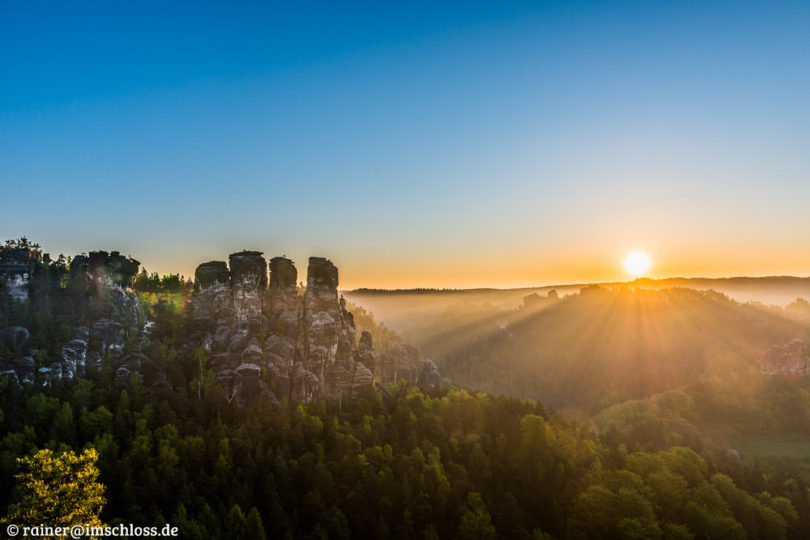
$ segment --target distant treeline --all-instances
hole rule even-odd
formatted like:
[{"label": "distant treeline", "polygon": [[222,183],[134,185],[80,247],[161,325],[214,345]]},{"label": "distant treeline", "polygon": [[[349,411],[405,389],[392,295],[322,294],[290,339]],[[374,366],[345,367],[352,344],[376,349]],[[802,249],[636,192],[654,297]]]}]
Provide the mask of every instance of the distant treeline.
[{"label": "distant treeline", "polygon": [[678,286],[683,287],[689,287],[708,288],[719,285],[721,290],[723,284],[731,286],[749,286],[754,287],[772,285],[783,287],[803,287],[810,288],[810,277],[802,277],[783,275],[778,276],[706,278],[700,277],[672,277],[655,279],[651,278],[641,278],[631,281],[624,281],[544,285],[502,288],[490,287],[462,289],[456,288],[417,288],[395,289],[371,288],[359,288],[345,291],[352,294],[454,294],[520,291],[581,288],[596,285],[607,287],[618,287],[627,286],[665,288]]},{"label": "distant treeline", "polygon": [[429,288],[394,289],[362,288],[358,288],[346,292],[353,294],[462,294],[488,292],[496,292],[502,290],[495,288],[460,289],[446,288],[439,289]]}]

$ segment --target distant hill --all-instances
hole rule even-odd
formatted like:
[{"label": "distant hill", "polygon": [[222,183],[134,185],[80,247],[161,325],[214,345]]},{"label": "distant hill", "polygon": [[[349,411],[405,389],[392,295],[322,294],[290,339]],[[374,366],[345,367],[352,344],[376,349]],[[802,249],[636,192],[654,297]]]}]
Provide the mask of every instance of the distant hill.
[{"label": "distant hill", "polygon": [[634,286],[646,288],[662,288],[681,287],[702,290],[713,290],[724,293],[731,298],[740,302],[760,302],[767,305],[776,305],[784,307],[797,298],[810,299],[810,277],[776,276],[764,277],[701,278],[670,278],[657,280],[647,279],[640,279],[630,283]]},{"label": "distant hill", "polygon": [[[644,281],[633,287],[589,287],[576,294],[557,299],[534,295],[519,309],[505,310],[490,304],[457,301],[432,318],[411,323],[404,335],[435,361],[452,382],[492,392],[539,399],[552,408],[577,407],[594,411],[609,405],[683,385],[707,373],[716,375],[728,370],[759,369],[763,349],[807,334],[807,327],[759,304],[742,304],[718,292],[681,288],[658,289],[661,283]],[[475,293],[464,299],[480,299],[482,293]],[[743,288],[747,283],[727,279]],[[362,300],[352,296],[352,300],[362,304]],[[506,295],[489,297],[507,299]]]},{"label": "distant hill", "polygon": [[[359,289],[343,292],[346,298],[372,312],[378,320],[383,322],[389,327],[405,335],[416,326],[422,325],[455,304],[477,304],[501,310],[512,310],[522,305],[525,297],[534,293],[544,296],[553,289],[561,296],[577,293],[581,289],[595,284],[567,284],[511,289],[482,288],[478,289],[402,289],[396,290],[374,289]],[[760,302],[768,306],[773,305],[784,307],[797,298],[810,299],[810,277],[772,276],[768,277],[695,278],[640,279],[629,282],[609,282],[596,284],[608,288],[628,286],[646,289],[661,289],[679,287],[701,290],[716,290],[739,302]]]}]

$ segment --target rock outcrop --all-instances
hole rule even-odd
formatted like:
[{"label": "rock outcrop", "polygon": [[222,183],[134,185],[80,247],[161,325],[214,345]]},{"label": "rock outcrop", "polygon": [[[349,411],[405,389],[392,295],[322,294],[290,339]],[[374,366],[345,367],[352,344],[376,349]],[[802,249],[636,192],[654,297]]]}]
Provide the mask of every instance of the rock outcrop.
[{"label": "rock outcrop", "polygon": [[267,264],[261,252],[253,251],[244,251],[230,255],[229,261],[234,314],[235,321],[252,325],[262,325],[266,320],[262,312],[262,303],[267,285]]},{"label": "rock outcrop", "polygon": [[[283,398],[307,402],[326,399],[339,401],[356,398],[364,388],[374,388],[377,360],[369,333],[361,336],[359,346],[353,317],[338,292],[338,269],[326,258],[310,257],[305,291],[301,295],[297,286],[298,274],[294,262],[284,257],[273,257],[267,266],[261,252],[245,251],[230,255],[228,264],[217,260],[202,264],[197,268],[192,310],[199,331],[193,340],[209,350],[215,379],[220,383],[229,399],[243,404],[256,399],[275,402]],[[383,380],[395,380],[399,377],[417,382],[423,374],[425,362],[420,363],[415,348],[404,349],[387,363],[394,367],[380,370],[378,374]],[[384,356],[380,365],[385,366],[390,357]]]},{"label": "rock outcrop", "polygon": [[73,339],[62,348],[62,361],[68,373],[74,374],[79,377],[84,376],[86,372],[87,359],[88,355],[88,341],[80,339]]},{"label": "rock outcrop", "polygon": [[21,247],[23,248],[5,248],[0,251],[0,276],[9,295],[16,301],[26,301],[29,297],[29,287],[32,275],[37,265],[43,261],[43,257],[40,251],[36,249]]},{"label": "rock outcrop", "polygon": [[414,347],[399,341],[391,342],[384,350],[375,353],[375,374],[381,381],[395,381],[404,380],[425,387],[438,386],[442,383],[438,368],[432,360],[420,358],[418,350]]},{"label": "rock outcrop", "polygon": [[306,290],[304,294],[301,330],[299,333],[303,364],[306,371],[314,377],[306,376],[303,400],[310,400],[323,398],[340,400],[355,397],[362,387],[373,385],[373,373],[360,361],[356,343],[354,319],[345,308],[345,301],[338,297],[338,269],[328,260],[321,257],[311,257],[309,261]]},{"label": "rock outcrop", "polygon": [[0,355],[0,378],[5,377],[10,379],[20,385],[27,384],[33,384],[35,380],[36,364],[33,356],[29,355],[19,356],[8,358]]},{"label": "rock outcrop", "polygon": [[[43,271],[50,264],[48,255],[41,257],[38,250],[6,248],[0,251],[0,258],[6,263],[0,266],[6,279],[10,275],[27,280],[22,290],[27,294],[11,297],[21,300],[29,300],[35,305],[40,302],[57,303],[63,300],[90,320],[90,326],[76,326],[70,339],[48,355],[38,356],[38,351],[29,347],[30,331],[17,325],[0,330],[0,376],[5,376],[20,384],[36,384],[47,388],[58,381],[70,381],[86,374],[88,366],[99,367],[103,358],[110,357],[115,369],[121,368],[120,360],[129,337],[140,335],[144,314],[136,296],[129,288],[139,267],[138,261],[121,255],[117,252],[92,252],[88,255],[78,255],[72,260],[68,274],[63,265],[55,268],[61,270],[70,286],[69,290],[52,297],[46,282],[49,272]],[[42,366],[45,357],[58,360]],[[138,341],[143,347],[149,342]],[[34,292],[28,296],[29,288]]]},{"label": "rock outcrop", "polygon": [[113,362],[115,368],[130,367],[133,362],[126,360],[136,356],[141,360],[136,367],[142,367],[145,356],[129,354],[122,363],[121,358],[128,337],[133,330],[113,319],[100,319],[92,324],[91,329],[79,326],[74,331],[72,339],[63,345],[57,356],[58,361],[36,368],[38,350],[29,347],[29,330],[19,326],[12,326],[0,330],[0,377],[7,376],[19,384],[33,384],[37,378],[41,386],[46,387],[57,381],[68,381],[85,376],[89,366],[99,369],[103,358],[107,357]]},{"label": "rock outcrop", "polygon": [[[376,351],[369,331],[358,337],[354,319],[338,290],[338,269],[325,257],[311,257],[308,262],[305,288],[299,287],[297,266],[287,257],[274,257],[268,262],[260,251],[243,251],[229,255],[228,261],[206,261],[196,269],[194,289],[187,314],[191,330],[183,344],[190,349],[202,346],[210,353],[209,368],[230,401],[245,405],[257,400],[275,404],[284,399],[308,402],[325,399],[340,402],[358,397],[364,390],[375,388],[387,395],[387,390],[379,383],[404,379],[417,383],[438,384],[438,372],[430,361],[420,361],[417,350],[400,342],[386,343],[383,351]],[[19,300],[38,302],[61,301],[47,295],[59,293],[71,310],[81,315],[69,339],[44,355],[30,345],[44,340],[32,339],[29,329],[17,325],[0,329],[0,375],[22,385],[30,384],[46,388],[63,381],[70,381],[102,367],[102,361],[110,362],[116,384],[125,387],[136,373],[150,372],[152,390],[166,396],[172,389],[166,374],[148,371],[153,324],[145,321],[144,313],[131,286],[139,268],[138,261],[115,252],[98,251],[74,257],[68,268],[63,257],[49,270],[49,258],[32,249],[3,248],[0,252],[0,267],[4,288]]]},{"label": "rock outcrop", "polygon": [[270,272],[270,278],[268,298],[268,314],[275,330],[283,334],[288,333],[296,328],[300,315],[301,304],[297,289],[297,270],[291,260],[284,257],[275,257],[270,260],[269,266]]},{"label": "rock outcrop", "polygon": [[22,350],[26,348],[30,339],[30,332],[25,327],[19,326],[8,326],[0,331],[0,345],[1,345],[10,350]]},{"label": "rock outcrop", "polygon": [[232,316],[233,308],[233,299],[230,287],[230,272],[227,265],[224,261],[212,261],[199,265],[195,273],[195,285],[192,306],[193,315],[200,325],[210,324],[218,320],[226,320]]},{"label": "rock outcrop", "polygon": [[230,255],[228,264],[222,261],[211,261],[200,265],[195,272],[195,282],[192,311],[197,327],[195,339],[211,353],[211,367],[229,399],[245,404],[257,398],[277,401],[266,381],[261,379],[261,367],[255,362],[260,361],[263,353],[258,336],[266,331],[268,319],[261,311],[267,285],[267,265],[261,252],[245,251]]},{"label": "rock outcrop", "polygon": [[121,288],[131,287],[140,265],[138,261],[122,255],[116,251],[109,253],[105,251],[95,251],[85,255],[78,255],[73,258],[70,265],[71,277],[83,284],[85,288],[92,289],[97,295],[101,295],[107,287],[114,285]]}]

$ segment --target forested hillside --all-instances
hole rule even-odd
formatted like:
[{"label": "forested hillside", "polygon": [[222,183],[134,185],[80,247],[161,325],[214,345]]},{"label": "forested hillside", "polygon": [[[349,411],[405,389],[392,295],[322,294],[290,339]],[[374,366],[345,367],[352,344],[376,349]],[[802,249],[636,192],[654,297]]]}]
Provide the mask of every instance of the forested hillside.
[{"label": "forested hillside", "polygon": [[578,407],[593,412],[611,404],[681,386],[705,374],[721,376],[761,365],[763,352],[772,345],[782,345],[795,338],[807,338],[807,325],[758,305],[738,303],[719,293],[686,289],[653,290],[591,287],[565,298],[537,297],[521,309],[508,311],[480,306],[459,305],[409,333],[425,356],[435,359],[445,377],[454,382],[492,392],[539,399],[551,408]]},{"label": "forested hillside", "polygon": [[703,291],[713,290],[741,303],[758,303],[766,307],[781,310],[799,298],[810,298],[810,277],[771,276],[767,277],[701,278],[669,278],[657,279],[641,278],[626,282],[616,282],[548,285],[544,286],[506,289],[485,288],[477,289],[360,289],[344,291],[346,298],[372,312],[390,327],[410,339],[419,338],[419,327],[429,324],[448,310],[456,311],[459,306],[480,306],[495,310],[507,311],[519,308],[527,296],[537,295],[544,298],[552,291],[560,297],[578,293],[583,287],[595,285],[605,288],[630,288],[650,290],[685,288]]},{"label": "forested hillside", "polygon": [[[237,406],[226,402],[215,385],[198,398],[194,389],[196,359],[192,355],[171,357],[174,392],[157,392],[149,379],[133,379],[127,389],[116,388],[110,374],[102,372],[69,388],[60,386],[48,394],[1,384],[2,434],[0,441],[0,483],[12,487],[17,458],[44,447],[56,450],[96,448],[107,503],[101,516],[104,523],[174,524],[185,538],[759,538],[805,537],[810,532],[807,470],[788,461],[766,471],[755,462],[734,460],[693,438],[655,443],[641,439],[628,446],[616,432],[603,439],[530,401],[446,389],[427,394],[405,383],[390,387],[391,398],[370,392],[340,410],[334,403]],[[15,500],[15,490],[2,490],[3,505]]]}]

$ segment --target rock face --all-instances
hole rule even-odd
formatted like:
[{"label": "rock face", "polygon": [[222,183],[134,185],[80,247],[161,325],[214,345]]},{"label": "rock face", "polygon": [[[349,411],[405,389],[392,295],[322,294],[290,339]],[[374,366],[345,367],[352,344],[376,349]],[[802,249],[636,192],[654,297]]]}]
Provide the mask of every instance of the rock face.
[{"label": "rock face", "polygon": [[[319,399],[323,394],[335,392],[331,371],[338,361],[338,349],[341,344],[347,345],[347,329],[342,317],[342,309],[338,299],[337,286],[337,270],[328,259],[317,257],[310,257],[307,278],[307,288],[303,299],[302,335],[301,343],[304,367],[318,382],[314,385],[306,384],[303,390],[305,400]],[[327,370],[330,370],[329,389],[326,378]],[[345,351],[342,351],[341,360],[345,360]]]},{"label": "rock face", "polygon": [[108,286],[115,285],[121,288],[126,288],[131,286],[138,271],[140,263],[136,260],[123,256],[118,252],[95,251],[85,255],[78,255],[73,258],[70,265],[71,277],[84,283],[86,288],[92,288],[100,296]]},{"label": "rock face", "polygon": [[80,339],[73,339],[62,348],[62,358],[67,372],[74,374],[79,377],[84,376],[86,370],[88,347],[88,341]]},{"label": "rock face", "polygon": [[810,356],[808,353],[808,343],[798,338],[792,340],[783,346],[773,345],[766,350],[763,354],[762,363],[762,372],[766,374],[801,375],[806,375],[810,374]]},{"label": "rock face", "polygon": [[0,276],[3,280],[9,295],[14,299],[18,301],[26,301],[29,297],[29,284],[36,265],[43,260],[41,252],[38,250],[27,248],[8,248],[0,250]]},{"label": "rock face", "polygon": [[128,329],[139,326],[144,318],[143,312],[134,293],[129,289],[134,281],[140,263],[136,260],[123,256],[118,252],[95,251],[85,255],[76,255],[70,263],[70,280],[99,301],[106,303],[110,306],[110,316]]},{"label": "rock face", "polygon": [[307,278],[307,287],[303,300],[302,327],[299,335],[304,369],[314,377],[307,376],[303,382],[303,400],[310,400],[323,398],[340,400],[354,397],[361,388],[373,384],[373,373],[360,361],[355,338],[355,327],[352,315],[346,311],[344,299],[338,297],[338,270],[329,260],[319,257],[310,257]]},{"label": "rock face", "polygon": [[195,286],[192,301],[192,311],[197,327],[197,339],[211,354],[211,365],[216,377],[230,399],[244,404],[261,397],[271,401],[277,401],[266,381],[261,379],[261,369],[255,361],[260,361],[263,352],[258,337],[266,329],[267,319],[261,311],[267,285],[267,265],[261,252],[244,251],[230,255],[229,260],[230,266],[222,261],[213,261],[201,264],[195,272]]},{"label": "rock face", "polygon": [[275,257],[270,260],[269,266],[270,270],[270,286],[268,296],[268,314],[271,322],[280,333],[288,333],[296,328],[300,315],[300,304],[297,289],[297,270],[292,261],[284,257]]},{"label": "rock face", "polygon": [[233,309],[233,299],[230,288],[230,274],[227,265],[224,261],[212,261],[199,265],[195,273],[195,292],[192,304],[193,313],[196,320],[206,322],[230,317]]},{"label": "rock face", "polygon": [[8,359],[0,357],[0,378],[6,377],[21,385],[34,383],[36,362],[32,356],[29,355]]},{"label": "rock face", "polygon": [[[191,331],[185,345],[192,348],[202,346],[210,352],[209,366],[230,401],[245,405],[257,400],[275,404],[284,399],[308,402],[325,399],[341,402],[355,398],[368,388],[388,393],[375,379],[385,382],[406,379],[415,383],[438,384],[438,372],[430,361],[421,361],[416,350],[400,342],[386,343],[383,351],[375,351],[371,333],[363,332],[358,338],[354,320],[338,290],[338,269],[325,257],[311,257],[308,262],[305,288],[298,286],[299,275],[294,262],[285,257],[272,257],[268,263],[259,251],[243,251],[229,255],[228,262],[212,261],[200,264],[195,273],[194,291],[188,312]],[[74,257],[68,268],[61,262],[59,278],[67,281],[70,301],[82,315],[82,326],[76,326],[70,339],[48,354],[39,354],[30,344],[42,342],[21,326],[0,327],[0,375],[22,385],[48,387],[83,376],[101,367],[103,361],[111,363],[117,385],[124,386],[148,364],[152,329],[131,287],[140,263],[117,252],[98,251]],[[4,285],[17,299],[34,302],[47,301],[55,285],[41,286],[40,278],[54,273],[40,271],[50,263],[33,249],[0,249],[0,270]],[[167,395],[172,389],[165,374],[157,374],[152,390]]]},{"label": "rock face", "polygon": [[267,264],[261,252],[253,251],[244,251],[239,253],[231,254],[229,258],[231,277],[231,288],[233,297],[234,317],[236,321],[257,324],[264,322],[264,316],[262,312],[262,303],[267,284]]},{"label": "rock face", "polygon": [[102,319],[92,324],[91,331],[91,338],[97,342],[101,348],[102,355],[108,352],[117,350],[123,346],[126,338],[126,333],[123,325],[111,319]]},{"label": "rock face", "polygon": [[210,261],[199,265],[195,273],[195,290],[207,289],[216,284],[227,285],[230,279],[230,273],[227,264],[223,261]]},{"label": "rock face", "polygon": [[74,332],[74,337],[63,346],[58,357],[59,361],[36,368],[37,363],[34,359],[39,351],[29,347],[30,332],[24,327],[12,326],[0,330],[0,377],[7,376],[19,384],[33,384],[37,381],[40,386],[47,387],[58,381],[71,381],[86,374],[88,363],[98,367],[106,354],[115,362],[120,358],[129,330],[119,322],[109,319],[102,319],[93,323],[92,328],[78,327]]},{"label": "rock face", "polygon": [[0,344],[9,349],[14,350],[22,350],[27,347],[30,337],[30,332],[25,328],[21,326],[8,326],[0,331]]},{"label": "rock face", "polygon": [[[327,258],[311,257],[308,264],[306,291],[300,295],[297,285],[298,273],[293,262],[283,256],[270,259],[268,281],[265,261],[260,252],[246,251],[230,255],[228,263],[214,261],[202,264],[197,268],[192,310],[198,327],[197,342],[209,349],[215,378],[222,386],[228,398],[244,404],[256,399],[275,402],[282,398],[307,402],[324,399],[340,401],[357,397],[362,390],[374,386],[376,358],[370,333],[362,335],[358,346],[353,316],[346,309],[344,300],[338,294],[338,269]],[[420,376],[418,354],[414,348],[406,350],[410,361],[393,362],[394,368],[378,373],[384,380],[394,380],[399,376],[417,382]]]},{"label": "rock face", "polygon": [[[120,360],[129,337],[139,336],[144,314],[135,294],[128,289],[139,267],[139,262],[119,254],[100,251],[76,256],[71,263],[69,277],[74,301],[78,307],[93,303],[94,318],[101,316],[88,326],[75,326],[72,338],[55,351],[49,351],[58,361],[43,365],[37,350],[29,348],[30,334],[28,329],[18,326],[13,326],[0,330],[0,376],[5,376],[21,385],[32,384],[47,387],[62,381],[69,381],[85,375],[88,366],[99,367],[104,356],[110,357],[116,370],[122,367]],[[18,299],[34,302],[58,302],[60,297],[50,298],[39,280],[48,273],[38,271],[50,262],[47,255],[43,258],[35,250],[6,248],[0,251],[1,268],[6,279],[11,273],[13,278],[27,280]],[[28,296],[29,283],[34,289],[34,295]],[[148,339],[137,341],[143,346],[148,345]]]},{"label": "rock face", "polygon": [[411,383],[427,387],[437,386],[441,384],[441,379],[438,369],[431,359],[421,359],[416,348],[404,343],[396,342],[389,344],[385,350],[376,354],[376,366],[375,373],[382,381],[392,381],[405,380]]},{"label": "rock face", "polygon": [[430,359],[421,359],[417,349],[407,344],[396,334],[388,335],[380,348],[375,348],[372,335],[369,331],[363,331],[359,339],[358,352],[360,361],[374,373],[375,378],[383,382],[405,380],[412,384],[427,388],[441,385],[442,381],[438,368]]},{"label": "rock face", "polygon": [[373,371],[376,366],[376,360],[373,345],[373,339],[371,333],[367,331],[363,331],[360,337],[358,347],[358,359],[367,367]]}]

